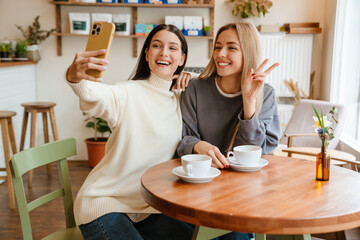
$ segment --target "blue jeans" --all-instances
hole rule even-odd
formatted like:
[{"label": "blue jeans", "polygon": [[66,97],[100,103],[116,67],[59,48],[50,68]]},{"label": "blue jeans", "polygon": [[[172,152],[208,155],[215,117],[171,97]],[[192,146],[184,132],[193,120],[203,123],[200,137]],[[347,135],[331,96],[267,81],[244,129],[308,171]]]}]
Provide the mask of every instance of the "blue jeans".
[{"label": "blue jeans", "polygon": [[250,233],[234,232],[232,232],[225,235],[212,239],[213,240],[249,240],[254,237],[254,234]]},{"label": "blue jeans", "polygon": [[[79,227],[85,240],[149,240],[191,240],[194,229],[194,225],[172,218],[163,214],[152,214],[142,221],[135,223],[130,220],[125,213],[110,213],[100,217],[89,223],[80,225]],[[247,233],[232,232],[213,240],[249,240],[251,236]]]},{"label": "blue jeans", "polygon": [[152,214],[142,221],[135,223],[130,220],[125,213],[110,213],[100,217],[89,223],[81,225],[79,227],[85,240],[145,240],[161,240],[165,239],[174,240],[184,240],[191,239],[194,230],[192,226],[189,224],[162,214]]}]

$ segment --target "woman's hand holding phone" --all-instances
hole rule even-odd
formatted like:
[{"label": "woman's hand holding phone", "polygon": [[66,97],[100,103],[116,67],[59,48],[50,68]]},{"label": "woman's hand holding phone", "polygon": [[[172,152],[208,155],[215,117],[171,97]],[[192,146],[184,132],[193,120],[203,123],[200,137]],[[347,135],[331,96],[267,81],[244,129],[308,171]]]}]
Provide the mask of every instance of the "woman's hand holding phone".
[{"label": "woman's hand holding phone", "polygon": [[73,62],[70,66],[67,72],[66,77],[69,82],[78,83],[83,79],[98,82],[102,82],[101,78],[102,74],[106,69],[106,65],[108,64],[107,57],[109,52],[113,37],[115,29],[115,25],[113,23],[103,22],[94,22],[90,31],[88,40],[85,52],[80,52],[76,54]]},{"label": "woman's hand holding phone", "polygon": [[87,74],[86,71],[90,69],[98,70],[102,72],[106,70],[106,65],[108,64],[108,60],[100,58],[97,58],[97,56],[106,54],[106,49],[102,49],[98,50],[81,52],[78,52],[75,56],[73,63],[70,66],[67,71],[66,77],[69,82],[73,83],[77,83],[84,79],[85,80],[93,81],[98,82],[102,82],[102,78],[96,78]]}]

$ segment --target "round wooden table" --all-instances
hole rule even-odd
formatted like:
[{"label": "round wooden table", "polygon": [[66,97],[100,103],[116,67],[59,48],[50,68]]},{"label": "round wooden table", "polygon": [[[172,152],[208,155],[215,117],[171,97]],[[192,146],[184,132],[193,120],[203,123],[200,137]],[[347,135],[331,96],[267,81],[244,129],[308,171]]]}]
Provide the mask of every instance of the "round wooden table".
[{"label": "round wooden table", "polygon": [[221,175],[215,178],[212,182],[197,184],[183,182],[170,171],[181,164],[179,159],[171,160],[157,165],[146,171],[142,177],[142,197],[153,207],[167,215],[196,225],[235,231],[272,234],[306,234],[332,232],[353,228],[360,226],[360,174],[351,170],[331,165],[330,180],[323,182],[315,180],[315,163],[301,159],[275,156],[262,156],[270,163],[260,171],[254,172],[238,172],[231,170],[222,170]]}]

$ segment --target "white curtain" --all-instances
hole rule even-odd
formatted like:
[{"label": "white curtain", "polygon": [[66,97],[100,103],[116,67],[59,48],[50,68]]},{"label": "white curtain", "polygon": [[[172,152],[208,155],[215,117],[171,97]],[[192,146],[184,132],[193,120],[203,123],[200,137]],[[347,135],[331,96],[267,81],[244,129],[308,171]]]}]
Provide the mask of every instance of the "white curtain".
[{"label": "white curtain", "polygon": [[359,15],[360,4],[360,0],[337,0],[337,7],[335,27],[334,49],[331,92],[331,101],[341,103],[347,106],[348,113],[343,134],[345,140],[353,145],[358,146],[360,145],[360,13]]}]

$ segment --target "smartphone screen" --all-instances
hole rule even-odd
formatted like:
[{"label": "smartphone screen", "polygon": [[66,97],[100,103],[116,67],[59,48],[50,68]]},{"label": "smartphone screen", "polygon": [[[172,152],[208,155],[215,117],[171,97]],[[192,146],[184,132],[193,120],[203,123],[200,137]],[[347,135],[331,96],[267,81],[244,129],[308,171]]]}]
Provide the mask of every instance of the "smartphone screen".
[{"label": "smartphone screen", "polygon": [[[102,58],[107,59],[112,41],[115,29],[115,25],[113,23],[105,22],[95,22],[92,26],[90,30],[89,36],[86,48],[86,51],[90,51],[102,49],[106,49],[106,53],[102,55],[97,56],[98,58]],[[87,74],[92,76],[96,78],[100,78],[104,72],[96,70],[90,69],[86,71]]]}]

